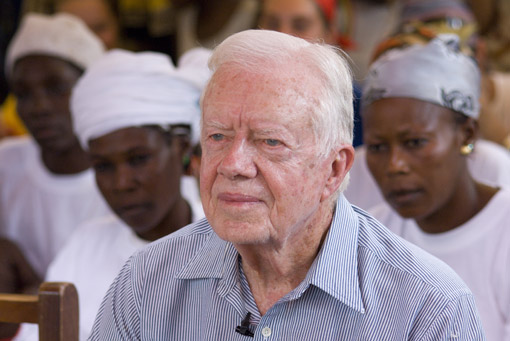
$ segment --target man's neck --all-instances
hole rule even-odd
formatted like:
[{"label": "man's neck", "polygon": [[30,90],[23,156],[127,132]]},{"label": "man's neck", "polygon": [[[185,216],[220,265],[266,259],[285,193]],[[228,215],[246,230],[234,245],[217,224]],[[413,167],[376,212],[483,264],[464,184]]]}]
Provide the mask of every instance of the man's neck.
[{"label": "man's neck", "polygon": [[305,278],[320,249],[331,224],[333,214],[331,207],[324,207],[315,214],[315,219],[308,224],[299,235],[299,239],[285,241],[283,244],[273,245],[257,245],[253,246],[241,245],[236,246],[242,258],[242,265],[252,293],[261,315],[263,315],[280,299],[297,287]]}]

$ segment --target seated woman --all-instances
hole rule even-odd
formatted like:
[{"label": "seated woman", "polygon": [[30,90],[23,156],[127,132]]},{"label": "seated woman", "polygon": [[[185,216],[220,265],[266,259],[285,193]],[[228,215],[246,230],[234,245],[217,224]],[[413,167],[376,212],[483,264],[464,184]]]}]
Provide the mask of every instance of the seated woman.
[{"label": "seated woman", "polygon": [[507,225],[510,220],[510,191],[473,180],[467,163],[476,144],[478,129],[480,72],[473,60],[459,52],[456,35],[442,35],[425,45],[419,45],[387,51],[371,66],[364,91],[363,123],[367,165],[386,201],[399,216],[386,206],[371,210],[375,217],[397,234],[441,259],[451,266],[469,286],[475,297],[488,340],[507,340],[510,336],[510,275],[508,268],[510,261],[510,230]]},{"label": "seated woman", "polygon": [[[495,122],[496,116],[506,115],[504,92],[497,88],[496,93],[488,92],[487,79],[483,64],[483,48],[480,48],[480,41],[477,34],[477,25],[472,12],[464,3],[454,0],[436,1],[432,3],[428,1],[404,0],[402,5],[398,28],[394,33],[380,42],[372,54],[371,60],[375,60],[387,50],[418,44],[426,44],[438,35],[447,33],[459,36],[459,45],[462,52],[482,62],[481,68],[482,74],[481,80],[480,113],[478,121],[481,133],[475,149],[467,160],[469,170],[474,179],[482,182],[505,187],[510,185],[510,153],[501,146],[493,142],[506,128],[505,123],[502,119],[496,124],[491,124],[493,128],[498,127],[498,133],[494,134],[494,129],[489,133],[487,128],[488,120]],[[362,145],[356,148],[356,157],[351,172],[350,185],[344,193],[350,202],[362,208],[368,209],[385,201],[368,169],[365,158],[366,146]]]},{"label": "seated woman", "polygon": [[45,276],[48,266],[79,224],[92,217],[102,216],[109,211],[95,184],[88,156],[81,146],[72,129],[69,101],[72,89],[87,67],[103,55],[104,47],[100,41],[81,20],[69,14],[45,15],[28,12],[23,18],[15,35],[9,44],[5,67],[10,89],[17,99],[17,113],[31,135],[5,138],[0,143],[0,235],[11,240],[17,244],[30,264],[41,278]]},{"label": "seated woman", "polygon": [[[115,214],[92,220],[80,226],[49,268],[46,281],[70,281],[76,285],[80,299],[80,338],[86,340],[103,297],[112,281],[130,255],[150,242],[171,233],[204,216],[200,202],[187,199],[199,195],[188,191],[197,190],[193,179],[186,188],[182,181],[183,166],[182,161],[189,149],[192,128],[196,128],[200,115],[198,104],[201,90],[196,77],[200,70],[207,69],[207,65],[185,65],[175,68],[167,55],[156,53],[134,53],[121,50],[113,50],[89,68],[76,87],[71,100],[74,128],[83,147],[89,152],[97,183],[100,191]],[[197,58],[187,58],[192,61]]]}]

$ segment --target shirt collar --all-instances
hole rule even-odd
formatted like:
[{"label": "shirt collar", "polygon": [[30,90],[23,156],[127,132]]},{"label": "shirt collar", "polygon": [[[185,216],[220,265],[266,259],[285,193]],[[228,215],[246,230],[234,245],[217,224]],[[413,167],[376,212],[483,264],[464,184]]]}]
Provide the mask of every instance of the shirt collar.
[{"label": "shirt collar", "polygon": [[358,241],[359,223],[356,214],[349,203],[342,194],[339,196],[331,225],[314,265],[310,270],[306,280],[311,284],[317,287],[352,308],[362,313],[366,312],[362,300],[358,269]]},{"label": "shirt collar", "polygon": [[[218,295],[224,298],[234,306],[241,317],[244,313],[244,307],[241,298],[241,290],[239,282],[239,277],[238,260],[239,254],[232,244],[221,239],[214,232],[209,225],[210,233],[210,237],[178,274],[174,278],[191,280],[201,278],[212,278],[219,279],[217,290]],[[208,222],[204,218],[203,222]]]},{"label": "shirt collar", "polygon": [[[179,279],[217,278],[223,278],[232,273],[232,268],[235,267],[235,263],[237,251],[232,244],[225,241],[219,238],[210,227],[209,237],[202,246],[191,258],[189,262],[185,265],[181,271],[177,273],[175,277]],[[202,220],[197,224],[205,223],[209,225],[206,220]]]},{"label": "shirt collar", "polygon": [[[364,313],[365,311],[361,295],[358,270],[358,220],[355,213],[350,204],[341,194],[336,206],[331,226],[325,239],[322,247],[304,282],[315,286],[355,310]],[[222,240],[211,230],[210,237],[183,269],[175,277],[179,279],[215,278],[221,279],[218,288],[218,295],[225,296],[233,290],[238,290],[239,271],[237,266],[238,252],[231,243]],[[304,289],[309,285],[299,286]]]}]

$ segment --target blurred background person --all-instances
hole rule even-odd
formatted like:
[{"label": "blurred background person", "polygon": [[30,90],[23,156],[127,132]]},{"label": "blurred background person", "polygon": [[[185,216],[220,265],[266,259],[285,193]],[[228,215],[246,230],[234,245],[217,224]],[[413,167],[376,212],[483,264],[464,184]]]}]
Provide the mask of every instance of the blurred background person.
[{"label": "blurred background person", "polygon": [[213,48],[229,36],[234,33],[253,28],[255,24],[257,5],[257,0],[172,0],[175,7],[177,43],[177,54],[180,56],[193,47],[200,46],[207,48]]},{"label": "blurred background person", "polygon": [[[349,48],[350,44],[347,38],[339,34],[336,23],[336,17],[338,5],[336,0],[260,0],[257,18],[257,24],[259,28],[277,31],[299,37],[313,42],[321,41],[344,48]],[[354,139],[353,144],[355,147],[362,144],[362,132],[361,117],[359,113],[359,101],[361,97],[361,88],[354,80],[353,85],[354,97],[353,95],[354,115]]]},{"label": "blurred background person", "polygon": [[487,49],[487,62],[490,69],[502,72],[510,72],[510,3],[506,0],[495,0],[491,1],[479,0],[466,0],[465,2],[470,6],[477,20],[480,34],[486,45]]},{"label": "blurred background person", "polygon": [[106,49],[111,49],[115,47],[119,47],[119,26],[117,17],[111,4],[108,0],[58,0],[56,8],[56,12],[62,12],[71,14],[81,19],[89,28],[103,43]]},{"label": "blurred background person", "polygon": [[69,101],[72,89],[84,70],[104,53],[103,45],[81,20],[67,14],[49,16],[38,14],[26,14],[8,49],[6,64],[6,70],[12,92],[18,98],[17,110],[24,124],[30,132],[30,136],[4,138],[0,144],[0,234],[16,242],[38,275],[44,277],[47,266],[79,223],[94,216],[106,214],[108,209],[95,185],[89,159],[73,132]]},{"label": "blurred background person", "polygon": [[510,150],[510,97],[506,95],[510,92],[510,2],[506,0],[485,1],[481,0],[467,0],[478,22],[480,38],[483,43],[485,55],[481,65],[483,73],[482,84],[482,108],[479,121],[481,133],[483,137],[500,144]]},{"label": "blurred background person", "polygon": [[403,0],[339,0],[340,8],[339,15],[337,20],[340,28],[348,22],[348,28],[342,31],[346,31],[351,42],[351,48],[348,49],[348,53],[354,64],[353,69],[354,79],[362,85],[367,74],[370,63],[370,59],[374,49],[381,40],[394,32],[397,27]]},{"label": "blurred background person", "polygon": [[258,26],[263,29],[267,29],[289,34],[295,36],[312,41],[322,41],[328,44],[336,45],[336,17],[337,5],[336,1],[306,0],[261,0],[258,18]]},{"label": "blurred background person", "polygon": [[[119,30],[117,16],[114,12],[109,0],[55,0],[55,4],[52,8],[52,12],[62,12],[71,14],[82,20],[89,28],[103,43],[106,48],[110,49],[119,45]],[[5,136],[15,136],[27,134],[26,128],[16,111],[16,98],[11,93],[5,100],[0,113],[0,137]]]}]

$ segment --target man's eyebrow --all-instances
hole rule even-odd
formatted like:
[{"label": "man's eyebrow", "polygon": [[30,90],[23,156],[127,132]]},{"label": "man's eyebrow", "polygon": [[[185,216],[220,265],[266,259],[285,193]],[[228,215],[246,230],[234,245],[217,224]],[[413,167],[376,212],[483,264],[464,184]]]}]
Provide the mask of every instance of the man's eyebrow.
[{"label": "man's eyebrow", "polygon": [[228,129],[228,126],[218,121],[212,120],[203,123],[203,126],[209,128],[213,128],[225,130]]},{"label": "man's eyebrow", "polygon": [[264,135],[279,134],[286,133],[288,130],[284,128],[278,127],[274,127],[276,128],[266,128],[254,129],[254,131],[255,133]]}]

